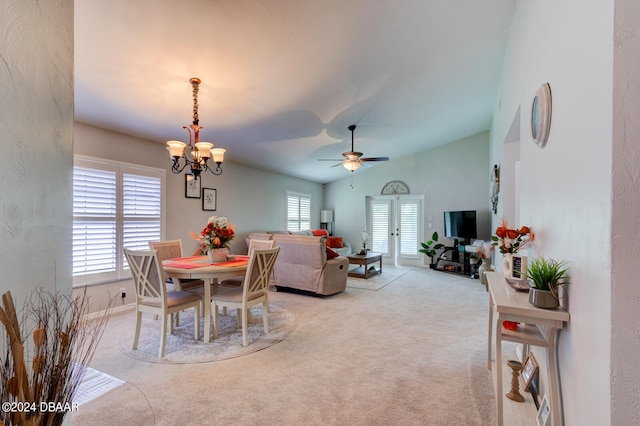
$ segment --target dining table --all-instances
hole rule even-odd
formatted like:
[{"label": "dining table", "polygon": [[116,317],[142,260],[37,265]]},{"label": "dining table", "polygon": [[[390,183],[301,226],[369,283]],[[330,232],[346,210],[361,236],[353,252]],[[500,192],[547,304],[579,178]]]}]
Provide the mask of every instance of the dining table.
[{"label": "dining table", "polygon": [[201,279],[204,283],[204,334],[203,339],[205,343],[209,343],[211,336],[211,298],[214,292],[217,291],[218,282],[231,277],[240,276],[244,276],[249,262],[249,256],[238,255],[231,259],[221,262],[212,263],[207,255],[204,256],[195,256],[167,259],[162,262],[165,274],[173,279],[178,280],[178,287],[180,279]]}]

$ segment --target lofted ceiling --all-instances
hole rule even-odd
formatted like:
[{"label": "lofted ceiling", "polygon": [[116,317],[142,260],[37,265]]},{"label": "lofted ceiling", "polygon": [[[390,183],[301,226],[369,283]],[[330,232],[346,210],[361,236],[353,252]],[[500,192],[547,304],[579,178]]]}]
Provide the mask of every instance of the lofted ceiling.
[{"label": "lofted ceiling", "polygon": [[516,0],[173,0],[83,0],[75,1],[75,119],[84,123],[164,144],[170,139],[189,141],[183,126],[192,122],[191,76],[200,78],[199,107],[201,138],[227,150],[228,160],[325,184],[347,176],[351,172],[319,158],[342,158],[341,153],[350,150],[351,136],[348,126],[356,123],[355,148],[367,157],[387,156],[392,160],[463,138],[489,129],[514,8]]}]

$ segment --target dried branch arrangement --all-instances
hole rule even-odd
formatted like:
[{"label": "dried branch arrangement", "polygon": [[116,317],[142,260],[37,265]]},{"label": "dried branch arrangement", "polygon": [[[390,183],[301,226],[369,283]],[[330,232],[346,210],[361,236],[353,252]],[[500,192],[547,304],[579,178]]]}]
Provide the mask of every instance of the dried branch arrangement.
[{"label": "dried branch arrangement", "polygon": [[27,426],[46,425],[61,425],[66,415],[74,408],[73,397],[81,381],[85,366],[89,363],[102,336],[108,316],[109,309],[94,319],[85,318],[89,308],[86,292],[74,299],[66,295],[50,293],[41,289],[34,292],[22,311],[22,322],[18,317],[10,292],[3,293],[0,320],[6,332],[6,341],[4,357],[0,357],[0,400],[2,407],[0,414],[0,426],[23,425]]}]

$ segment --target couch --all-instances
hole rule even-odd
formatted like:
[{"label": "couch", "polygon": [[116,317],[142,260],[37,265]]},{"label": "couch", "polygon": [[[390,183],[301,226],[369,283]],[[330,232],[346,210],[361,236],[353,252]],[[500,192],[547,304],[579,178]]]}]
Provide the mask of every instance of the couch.
[{"label": "couch", "polygon": [[[327,230],[323,229],[308,229],[310,230],[294,231],[275,231],[265,232],[262,234],[280,234],[293,235],[316,236],[323,236],[327,237],[327,247],[328,247],[339,256],[347,256],[352,254],[352,248],[350,244],[342,239],[342,237],[337,237],[329,236]],[[248,237],[246,241],[248,248],[249,242]]]},{"label": "couch", "polygon": [[250,233],[246,239],[275,240],[275,246],[281,248],[274,269],[270,284],[272,289],[289,288],[321,295],[331,295],[345,290],[347,281],[348,267],[348,259],[342,255],[331,259],[327,259],[326,237],[321,236],[296,235],[272,233]]}]

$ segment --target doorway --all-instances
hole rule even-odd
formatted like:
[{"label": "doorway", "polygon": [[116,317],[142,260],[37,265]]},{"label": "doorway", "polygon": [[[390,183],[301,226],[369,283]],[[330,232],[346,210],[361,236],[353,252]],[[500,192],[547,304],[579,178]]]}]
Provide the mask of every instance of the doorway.
[{"label": "doorway", "polygon": [[420,195],[397,195],[393,196],[370,196],[366,197],[367,225],[371,251],[382,254],[384,263],[395,265],[421,266],[421,253],[419,253],[420,243],[423,239],[423,223],[424,197]]}]

